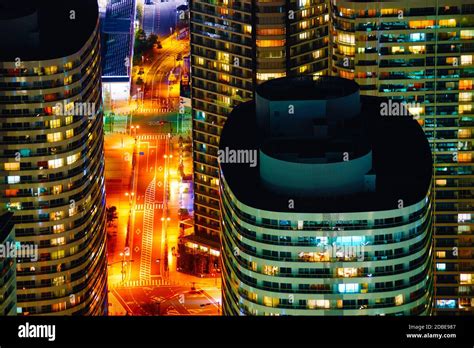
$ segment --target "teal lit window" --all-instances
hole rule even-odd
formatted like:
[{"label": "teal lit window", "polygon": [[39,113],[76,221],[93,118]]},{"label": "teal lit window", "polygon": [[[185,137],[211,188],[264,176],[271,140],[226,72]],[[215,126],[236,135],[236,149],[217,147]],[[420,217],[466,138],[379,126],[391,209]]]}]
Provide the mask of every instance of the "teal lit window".
[{"label": "teal lit window", "polygon": [[339,293],[358,293],[360,290],[360,285],[355,283],[349,283],[345,284],[338,284],[338,289]]}]

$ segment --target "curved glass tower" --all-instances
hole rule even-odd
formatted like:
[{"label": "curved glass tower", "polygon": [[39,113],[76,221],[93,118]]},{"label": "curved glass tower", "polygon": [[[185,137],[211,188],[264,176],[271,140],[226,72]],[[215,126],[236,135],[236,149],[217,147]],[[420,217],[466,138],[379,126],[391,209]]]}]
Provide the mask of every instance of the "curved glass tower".
[{"label": "curved glass tower", "polygon": [[17,261],[18,312],[23,314],[88,315],[104,315],[107,311],[107,279],[103,142],[99,32],[97,0],[56,1],[52,0],[31,1],[14,4],[10,1],[0,1],[0,204],[14,213],[16,239],[20,244],[38,247],[36,255]]},{"label": "curved glass tower", "polygon": [[255,102],[244,103],[233,110],[222,132],[219,154],[222,220],[223,312],[229,315],[427,315],[431,309],[433,283],[432,270],[432,161],[428,142],[417,122],[406,116],[382,116],[389,103],[386,99],[360,96],[356,82],[334,77],[276,78],[257,87]]}]

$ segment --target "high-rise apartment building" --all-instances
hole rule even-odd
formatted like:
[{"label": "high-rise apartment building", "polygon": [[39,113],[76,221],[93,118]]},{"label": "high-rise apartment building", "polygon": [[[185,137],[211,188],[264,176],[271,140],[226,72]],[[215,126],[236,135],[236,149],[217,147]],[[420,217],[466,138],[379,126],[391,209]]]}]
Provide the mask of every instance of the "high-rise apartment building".
[{"label": "high-rise apartment building", "polygon": [[23,244],[38,246],[38,259],[17,263],[17,295],[19,314],[87,315],[102,315],[107,313],[107,279],[102,101],[101,96],[101,65],[97,0],[31,0],[19,2],[0,0],[0,204],[14,214],[16,240]]},{"label": "high-rise apartment building", "polygon": [[195,205],[194,214],[196,235],[209,240],[218,241],[221,228],[218,187],[219,181],[217,155],[220,134],[228,114],[236,105],[253,97],[254,89],[259,83],[276,77],[293,76],[304,74],[326,74],[328,67],[328,7],[325,0],[236,1],[232,0],[208,1],[194,0],[190,2],[191,18],[193,137],[194,153],[194,163]]},{"label": "high-rise apartment building", "polygon": [[[433,168],[430,147],[419,124],[409,117],[381,116],[380,109],[389,99],[365,96],[361,98],[358,85],[350,80],[334,77],[305,77],[275,79],[257,86],[255,102],[246,102],[235,108],[229,116],[222,132],[219,152],[221,205],[223,222],[222,244],[223,294],[223,314],[232,315],[428,315],[431,310],[433,286],[432,205]],[[398,141],[403,133],[403,142]]]},{"label": "high-rise apartment building", "polygon": [[16,260],[15,255],[10,255],[10,251],[12,250],[12,245],[15,245],[14,230],[12,220],[13,213],[0,211],[0,290],[0,316],[13,315],[17,315],[16,304]]},{"label": "high-rise apartment building", "polygon": [[388,1],[367,2],[339,0],[331,0],[330,10],[332,74],[355,80],[361,87],[361,93],[366,95],[383,96],[408,103],[411,113],[418,115],[421,124],[430,143],[435,164],[435,285],[435,308],[438,315],[458,313],[474,314],[474,215],[473,139],[474,123],[473,100],[474,68],[474,1],[436,0]]},{"label": "high-rise apartment building", "polygon": [[[435,306],[437,314],[472,313],[474,309],[474,237],[472,232],[473,168],[472,158],[474,55],[474,2],[453,0],[373,1],[329,0],[319,6],[309,1],[285,2],[281,8],[277,2],[248,2],[247,9],[255,9],[255,17],[239,11],[234,3],[226,2],[203,3],[195,0],[191,8],[193,21],[191,25],[193,49],[193,96],[194,137],[196,194],[196,234],[215,235],[220,227],[215,187],[218,183],[214,153],[225,116],[217,116],[229,111],[221,101],[230,101],[213,88],[232,90],[232,80],[240,81],[247,76],[248,84],[254,86],[263,79],[281,76],[278,71],[258,70],[261,66],[256,60],[246,76],[229,63],[229,70],[240,73],[227,82],[225,72],[223,82],[219,84],[219,59],[209,61],[207,54],[212,57],[212,45],[216,45],[233,58],[232,49],[237,46],[237,32],[226,33],[223,26],[199,25],[199,18],[217,18],[211,14],[217,12],[218,23],[226,20],[230,23],[238,22],[244,14],[247,24],[257,25],[263,17],[278,16],[269,14],[267,9],[259,10],[260,6],[277,6],[280,15],[291,15],[291,7],[302,16],[312,12],[312,7],[327,6],[324,13],[329,15],[329,39],[319,53],[314,53],[313,60],[323,59],[329,68],[327,74],[355,80],[360,85],[361,95],[387,96],[394,100],[409,103],[410,112],[416,115],[430,142],[435,166],[435,273]],[[256,28],[250,37],[254,50],[246,49],[248,60],[255,58],[250,53],[263,49]],[[279,55],[269,48],[265,62],[271,65],[277,63]],[[318,30],[316,21],[307,30]],[[229,96],[234,105],[242,100]],[[211,44],[199,48],[199,40]],[[291,49],[286,48],[284,54],[291,58]],[[297,68],[303,74],[312,72],[303,68]],[[303,29],[296,37],[308,36]],[[326,19],[320,27],[324,29],[328,24]],[[289,24],[292,29],[305,27]],[[286,37],[285,45],[290,42]],[[270,37],[276,40],[282,37]]]},{"label": "high-rise apartment building", "polygon": [[108,0],[103,10],[101,21],[101,38],[102,60],[102,79],[104,94],[107,104],[113,105],[114,101],[129,101],[130,95],[132,74],[134,39],[134,30],[136,10],[136,0]]}]

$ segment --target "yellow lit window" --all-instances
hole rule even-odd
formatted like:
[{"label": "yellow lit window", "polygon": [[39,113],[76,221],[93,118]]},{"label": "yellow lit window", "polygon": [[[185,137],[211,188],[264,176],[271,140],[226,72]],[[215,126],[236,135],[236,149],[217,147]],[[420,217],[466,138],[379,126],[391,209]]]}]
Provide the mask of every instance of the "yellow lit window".
[{"label": "yellow lit window", "polygon": [[469,113],[472,111],[472,104],[467,104],[465,105],[459,105],[459,112],[460,114]]},{"label": "yellow lit window", "polygon": [[310,0],[298,0],[298,5],[299,7],[303,7],[307,6],[310,2]]},{"label": "yellow lit window", "polygon": [[302,32],[304,33],[300,33],[298,36],[299,40],[301,40],[308,39],[310,35],[309,36],[309,32]]},{"label": "yellow lit window", "polygon": [[338,35],[338,39],[339,43],[342,43],[354,45],[355,43],[355,35],[351,34],[343,33],[339,33]]},{"label": "yellow lit window", "polygon": [[412,29],[422,29],[428,27],[433,27],[434,25],[434,20],[419,20],[417,21],[409,21],[409,27]]},{"label": "yellow lit window", "polygon": [[62,191],[62,185],[56,185],[52,187],[52,191],[54,195],[60,194]]},{"label": "yellow lit window", "polygon": [[80,158],[80,154],[78,153],[79,154],[75,154],[67,157],[67,164],[69,165],[74,163]]},{"label": "yellow lit window", "polygon": [[349,267],[351,268],[339,268],[337,269],[337,273],[339,277],[356,277],[357,275],[357,268]]},{"label": "yellow lit window", "polygon": [[461,29],[460,34],[461,39],[467,39],[469,40],[474,38],[474,30],[462,30]]},{"label": "yellow lit window", "polygon": [[339,45],[338,47],[339,53],[344,55],[353,56],[355,53],[355,48],[356,47],[352,46]]},{"label": "yellow lit window", "polygon": [[221,64],[221,69],[224,71],[229,72],[230,70],[230,65],[228,64]]},{"label": "yellow lit window", "polygon": [[313,58],[320,58],[321,56],[321,50],[317,50],[319,51],[314,51],[312,54]]},{"label": "yellow lit window", "polygon": [[308,71],[308,67],[309,66],[305,65],[298,68],[299,73],[306,73],[304,72]]},{"label": "yellow lit window", "polygon": [[459,129],[458,132],[458,138],[463,139],[472,137],[471,136],[471,129]]},{"label": "yellow lit window", "polygon": [[251,34],[252,32],[252,26],[250,25],[245,25],[244,28],[244,33],[247,34]]},{"label": "yellow lit window", "polygon": [[436,185],[439,186],[446,186],[447,182],[447,180],[445,179],[437,179],[436,181]]},{"label": "yellow lit window", "polygon": [[303,30],[308,28],[309,26],[309,25],[308,21],[303,21],[299,23],[299,28]]},{"label": "yellow lit window", "polygon": [[57,66],[49,66],[51,67],[47,67],[43,70],[45,70],[45,74],[47,75],[56,74],[58,70]]},{"label": "yellow lit window", "polygon": [[439,26],[442,27],[456,27],[456,20],[454,19],[441,19],[443,20],[439,20]]},{"label": "yellow lit window", "polygon": [[392,54],[397,54],[404,53],[405,49],[403,46],[394,46],[390,48],[392,49],[391,50]]},{"label": "yellow lit window", "polygon": [[219,80],[225,82],[230,82],[230,76],[228,74],[220,73],[219,74]]},{"label": "yellow lit window", "polygon": [[72,76],[68,76],[64,77],[64,85],[68,85],[72,83]]},{"label": "yellow lit window", "polygon": [[459,101],[471,101],[472,99],[472,92],[463,92],[459,93]]},{"label": "yellow lit window", "polygon": [[339,76],[346,79],[354,79],[355,75],[353,72],[350,72],[342,70],[340,71],[339,72]]},{"label": "yellow lit window", "polygon": [[266,81],[274,78],[285,77],[286,75],[286,73],[257,73],[257,79],[260,81]]},{"label": "yellow lit window", "polygon": [[414,54],[418,54],[425,53],[425,46],[423,45],[419,45],[421,46],[411,46],[409,47],[409,51]]},{"label": "yellow lit window", "polygon": [[55,260],[56,259],[64,258],[65,254],[65,251],[63,250],[57,250],[59,251],[55,251],[51,253],[51,259]]},{"label": "yellow lit window", "polygon": [[51,133],[47,135],[47,142],[55,142],[60,141],[64,138],[62,138],[62,133],[60,132],[56,132],[58,133]]},{"label": "yellow lit window", "polygon": [[55,128],[59,128],[61,125],[61,120],[59,119],[53,119],[55,120],[51,120],[49,121],[50,127],[51,129]]},{"label": "yellow lit window", "polygon": [[473,82],[472,80],[460,80],[459,83],[459,90],[472,90]]},{"label": "yellow lit window", "polygon": [[48,163],[48,168],[53,169],[62,167],[64,164],[64,159],[60,158],[61,159],[49,160]]},{"label": "yellow lit window", "polygon": [[473,56],[471,55],[461,55],[461,65],[471,65],[473,61]]},{"label": "yellow lit window", "polygon": [[424,114],[424,107],[422,106],[409,106],[408,109],[409,113],[414,116],[420,116],[420,115]]},{"label": "yellow lit window", "polygon": [[305,10],[301,11],[301,17],[304,18],[308,17],[309,16],[309,12],[308,10]]},{"label": "yellow lit window", "polygon": [[389,8],[385,9],[381,9],[381,13],[383,16],[394,15],[398,15],[398,11],[397,9]]},{"label": "yellow lit window", "polygon": [[473,274],[460,274],[460,284],[473,284],[474,282],[474,278]]},{"label": "yellow lit window", "polygon": [[8,171],[13,171],[20,170],[20,163],[18,162],[14,162],[12,163],[5,163],[4,166],[5,170]]},{"label": "yellow lit window", "polygon": [[74,130],[72,129],[68,130],[66,130],[66,139],[68,139],[72,137],[73,137],[74,133]]},{"label": "yellow lit window", "polygon": [[58,245],[64,245],[65,243],[65,239],[64,237],[61,237],[57,238],[51,239],[51,245],[55,246]]},{"label": "yellow lit window", "polygon": [[278,274],[278,271],[280,269],[276,266],[264,265],[263,272],[264,274],[269,275],[274,275]]},{"label": "yellow lit window", "polygon": [[461,163],[468,163],[472,162],[472,154],[470,153],[458,153],[458,162]]},{"label": "yellow lit window", "polygon": [[285,40],[256,40],[256,43],[257,47],[280,47],[285,46]]},{"label": "yellow lit window", "polygon": [[395,299],[395,305],[398,306],[402,305],[404,302],[403,298],[403,294],[400,294],[396,296]]},{"label": "yellow lit window", "polygon": [[267,36],[278,35],[284,35],[285,33],[285,29],[283,28],[267,28],[265,29],[257,29],[257,35]]},{"label": "yellow lit window", "polygon": [[217,60],[227,63],[229,63],[230,59],[230,57],[229,53],[219,52],[218,52],[217,56]]},{"label": "yellow lit window", "polygon": [[437,258],[445,258],[446,256],[446,252],[444,251],[437,251],[436,254]]},{"label": "yellow lit window", "polygon": [[307,305],[308,309],[325,308],[329,308],[330,304],[329,300],[317,300],[311,299],[307,301]]},{"label": "yellow lit window", "polygon": [[197,57],[196,60],[197,64],[202,65],[204,65],[204,59],[201,57]]}]

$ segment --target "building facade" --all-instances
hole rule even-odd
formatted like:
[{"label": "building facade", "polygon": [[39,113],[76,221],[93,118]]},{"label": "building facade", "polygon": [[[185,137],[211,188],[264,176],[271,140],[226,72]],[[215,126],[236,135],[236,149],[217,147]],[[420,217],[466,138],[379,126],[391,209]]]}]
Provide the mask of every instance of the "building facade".
[{"label": "building facade", "polygon": [[13,214],[10,212],[0,212],[0,245],[1,249],[0,260],[0,316],[15,315],[17,314],[16,299],[16,258],[11,255],[8,255],[8,250],[11,250],[11,245],[15,244],[14,233],[14,226],[12,222],[12,218]]},{"label": "building facade", "polygon": [[[223,314],[232,315],[430,315],[433,295],[432,194],[432,160],[429,145],[419,124],[409,117],[380,117],[380,107],[389,101],[385,98],[361,97],[358,85],[354,81],[333,77],[308,77],[275,79],[257,86],[255,102],[246,102],[233,110],[222,132],[219,152],[221,205],[223,222],[222,245],[223,292]],[[404,144],[393,146],[402,131],[404,135]]]},{"label": "building facade", "polygon": [[133,62],[134,35],[134,31],[136,11],[136,0],[108,0],[103,11],[101,21],[102,69],[102,77],[105,100],[111,108],[115,101],[128,101],[130,97]]},{"label": "building facade", "polygon": [[0,19],[0,204],[14,214],[16,240],[23,244],[33,244],[39,248],[37,261],[27,260],[17,264],[18,312],[24,315],[48,314],[53,315],[103,315],[107,313],[107,278],[102,98],[101,93],[101,67],[98,8],[96,0],[78,0],[65,2],[50,0],[3,4],[2,11],[8,14]]},{"label": "building facade", "polygon": [[371,4],[357,1],[332,0],[330,5],[331,21],[331,74],[352,79],[359,84],[364,95],[384,96],[411,104],[410,111],[417,115],[431,145],[435,166],[435,192],[436,198],[435,221],[435,268],[436,278],[435,307],[437,314],[474,314],[474,263],[473,206],[474,192],[472,135],[474,128],[473,98],[474,68],[474,1],[434,0],[382,1]]},{"label": "building facade", "polygon": [[328,6],[325,0],[237,1],[232,0],[214,1],[192,0],[190,4],[191,18],[193,138],[194,159],[195,206],[194,210],[195,234],[208,240],[218,241],[221,228],[219,205],[219,183],[217,155],[220,134],[228,114],[236,105],[253,97],[255,87],[260,83],[272,78],[305,74],[325,74],[328,68]]}]

